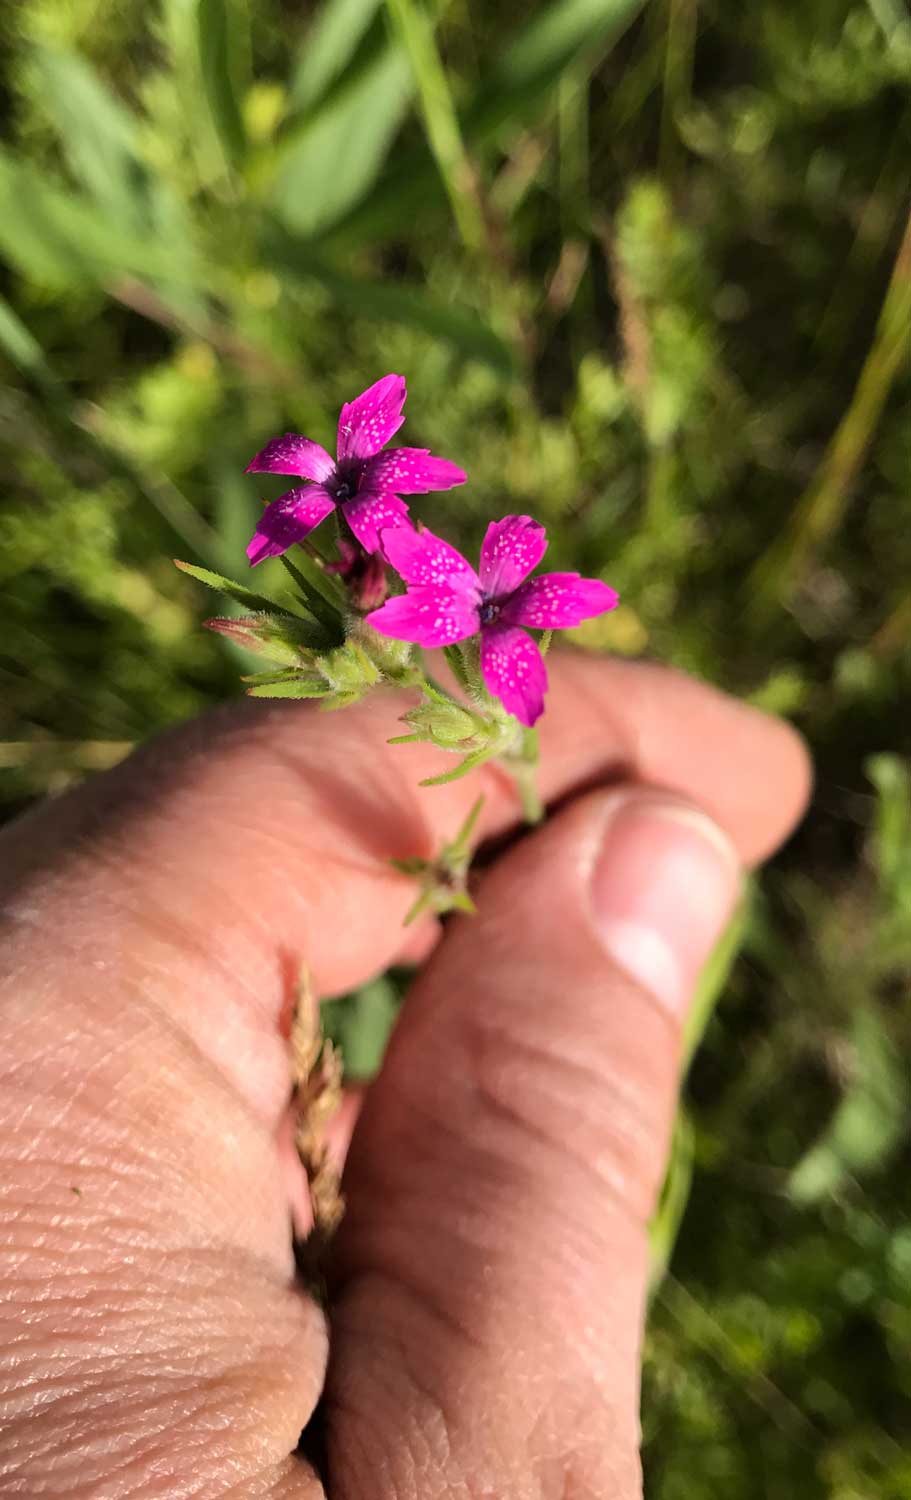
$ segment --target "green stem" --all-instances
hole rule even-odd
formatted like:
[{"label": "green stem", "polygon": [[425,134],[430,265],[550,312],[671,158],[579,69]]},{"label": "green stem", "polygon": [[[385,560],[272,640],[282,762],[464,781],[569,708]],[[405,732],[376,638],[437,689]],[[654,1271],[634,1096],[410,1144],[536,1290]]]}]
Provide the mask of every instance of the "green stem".
[{"label": "green stem", "polygon": [[755,566],[751,577],[754,615],[767,615],[779,601],[794,591],[816,551],[828,541],[841,524],[854,485],[890,391],[911,346],[911,218],[909,214],[873,340],[858,379],[850,405],[835,432],[818,471],[797,506],[783,536],[771,546]]},{"label": "green stem", "polygon": [[427,139],[449,198],[458,231],[464,245],[469,251],[478,252],[485,247],[486,231],[473,168],[467,156],[447,75],[436,44],[432,19],[411,0],[386,0],[386,7],[395,32],[407,55],[418,92],[418,102],[424,121]]},{"label": "green stem", "polygon": [[537,773],[539,759],[539,746],[537,729],[527,728],[522,731],[521,743],[518,754],[502,756],[502,762],[514,779],[520,798],[524,816],[529,825],[543,821],[544,809],[538,786]]}]

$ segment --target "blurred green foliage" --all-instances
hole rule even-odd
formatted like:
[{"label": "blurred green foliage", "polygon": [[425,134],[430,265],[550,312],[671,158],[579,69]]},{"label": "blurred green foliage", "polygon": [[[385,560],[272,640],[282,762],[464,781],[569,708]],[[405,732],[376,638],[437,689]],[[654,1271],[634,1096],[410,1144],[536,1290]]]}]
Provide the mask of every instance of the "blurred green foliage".
[{"label": "blurred green foliage", "polygon": [[[767,0],[744,8],[690,0],[568,0],[503,7],[485,0],[332,0],[307,14],[278,0],[29,0],[0,18],[5,144],[0,150],[0,577],[0,764],[5,812],[117,758],[147,734],[236,690],[238,658],[197,626],[211,605],[169,558],[236,575],[260,497],[242,466],[274,432],[291,427],[328,441],[339,402],[391,368],[410,380],[408,438],[459,459],[472,477],[464,492],[418,500],[414,511],[472,544],[488,514],[529,509],[551,525],[553,563],[605,575],[624,595],[622,609],[578,632],[592,649],[655,654],[796,718],[816,753],[819,791],[804,830],[762,884],[746,922],[745,944],[689,1075],[673,1223],[693,1183],[670,1272],[654,1294],[643,1407],[648,1493],[658,1499],[908,1500],[911,1495],[911,1199],[907,1067],[911,1038],[911,817],[907,707],[911,678],[911,260],[907,166],[911,153],[911,23],[902,0]],[[388,980],[333,1020],[362,1061],[396,1006]],[[283,573],[267,563],[262,587],[281,590]]]}]

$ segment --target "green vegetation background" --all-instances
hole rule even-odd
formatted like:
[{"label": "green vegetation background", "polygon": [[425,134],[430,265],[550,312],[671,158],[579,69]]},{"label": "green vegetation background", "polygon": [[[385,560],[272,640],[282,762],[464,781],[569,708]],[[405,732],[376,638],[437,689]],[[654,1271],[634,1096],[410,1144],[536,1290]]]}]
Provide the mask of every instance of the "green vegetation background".
[{"label": "green vegetation background", "polygon": [[[488,515],[529,509],[551,525],[553,564],[602,574],[622,591],[623,608],[582,632],[592,649],[657,655],[793,717],[812,743],[820,778],[811,817],[752,902],[743,945],[689,1076],[664,1227],[667,1240],[693,1182],[670,1272],[656,1289],[647,1350],[643,1413],[648,1494],[659,1499],[907,1500],[911,1493],[911,1193],[907,1069],[911,1040],[911,806],[907,760],[911,643],[911,228],[911,21],[902,0],[651,1],[333,0],[309,13],[282,0],[27,0],[1,13],[4,144],[0,150],[0,764],[4,813],[119,757],[130,744],[237,691],[238,659],[198,627],[212,601],[169,563],[173,554],[237,574],[260,496],[241,468],[266,438],[289,427],[328,441],[338,403],[391,368],[410,380],[408,437],[462,461],[472,484],[446,501],[447,528],[471,545]],[[383,987],[350,1002],[349,1044],[368,1048],[390,1005]]]}]

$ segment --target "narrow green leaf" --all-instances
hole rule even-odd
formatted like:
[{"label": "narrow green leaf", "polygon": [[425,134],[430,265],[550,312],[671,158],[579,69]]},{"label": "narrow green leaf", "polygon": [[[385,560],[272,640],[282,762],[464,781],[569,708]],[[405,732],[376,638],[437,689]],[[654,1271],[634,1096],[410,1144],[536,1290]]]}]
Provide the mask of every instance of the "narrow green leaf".
[{"label": "narrow green leaf", "polygon": [[877,804],[873,850],[878,874],[884,893],[904,909],[911,904],[911,766],[899,756],[882,753],[867,758],[864,768],[877,793]]},{"label": "narrow green leaf", "polygon": [[649,1225],[650,1266],[649,1271],[649,1296],[654,1295],[668,1269],[690,1194],[695,1156],[695,1141],[693,1127],[685,1110],[681,1107],[677,1112],[668,1167],[658,1207]]},{"label": "narrow green leaf", "polygon": [[244,163],[247,149],[246,134],[238,98],[235,55],[231,32],[231,15],[226,0],[199,0],[197,15],[199,55],[202,81],[211,117],[228,165],[238,168]]},{"label": "narrow green leaf", "polygon": [[486,747],[465,757],[459,765],[452,770],[430,778],[426,778],[420,781],[419,785],[423,787],[435,786],[448,784],[462,778],[489,760],[495,752]]},{"label": "narrow green leaf", "polygon": [[142,230],[147,219],[145,170],[139,153],[137,123],[127,108],[108,90],[89,63],[71,51],[39,47],[34,56],[34,66],[40,80],[42,103],[58,134],[67,162],[75,178],[114,221],[135,232]]},{"label": "narrow green leaf", "polygon": [[175,559],[175,566],[184,573],[232,599],[257,611],[264,611],[271,614],[294,618],[293,612],[287,610],[273,600],[252,590],[241,584],[209,569]]},{"label": "narrow green leaf", "polygon": [[247,695],[256,698],[268,698],[306,700],[325,698],[330,691],[325,682],[298,678],[293,680],[289,680],[252,686],[247,689]]},{"label": "narrow green leaf", "polygon": [[753,897],[753,886],[747,882],[740,900],[721,937],[715,946],[699,977],[693,1001],[689,1009],[684,1029],[682,1053],[682,1072],[686,1072],[714,1011],[724,991],[734,964],[741,950],[748,925]]},{"label": "narrow green leaf", "polygon": [[0,348],[13,365],[28,375],[44,384],[54,383],[55,377],[48,365],[40,345],[7,301],[0,296]]},{"label": "narrow green leaf", "polygon": [[306,34],[291,84],[291,99],[300,108],[309,106],[322,97],[350,60],[379,7],[380,0],[327,0],[320,8]]},{"label": "narrow green leaf", "polygon": [[307,111],[299,125],[290,125],[278,147],[279,168],[271,191],[272,206],[289,228],[300,234],[313,235],[334,223],[361,199],[374,182],[407,112],[413,88],[408,61],[398,46],[386,45],[343,87],[339,89],[315,112]]},{"label": "narrow green leaf", "polygon": [[[257,688],[290,683],[297,683],[302,680],[300,666],[296,668],[292,667],[277,668],[269,671],[254,672],[242,675],[241,681]],[[321,683],[321,687],[325,688],[325,684]],[[308,681],[316,679],[303,679]]]},{"label": "narrow green leaf", "polygon": [[432,21],[426,12],[411,0],[386,0],[386,8],[406,53],[416,84],[428,142],[444,184],[461,238],[468,249],[477,250],[483,245],[486,233],[472,169],[467,157],[446,72],[437,49]]},{"label": "narrow green leaf", "polygon": [[345,633],[340,601],[318,563],[305,554],[301,554],[301,567],[297,566],[287,554],[282,554],[280,558],[281,563],[300,591],[304,605],[331,633],[334,640],[340,641]]},{"label": "narrow green leaf", "polygon": [[187,274],[179,255],[167,244],[122,228],[100,215],[97,208],[88,198],[73,193],[27,162],[20,162],[10,153],[0,150],[0,252],[30,280],[56,289],[75,285],[104,283],[123,273],[165,281]]}]

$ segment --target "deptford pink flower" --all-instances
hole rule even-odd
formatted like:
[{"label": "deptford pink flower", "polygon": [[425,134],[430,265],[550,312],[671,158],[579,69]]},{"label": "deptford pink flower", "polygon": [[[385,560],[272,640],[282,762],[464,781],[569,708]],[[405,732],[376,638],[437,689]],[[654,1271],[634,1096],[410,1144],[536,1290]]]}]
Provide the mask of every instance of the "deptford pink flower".
[{"label": "deptford pink flower", "polygon": [[246,551],[252,565],[282,553],[309,534],[338,505],[351,530],[368,553],[379,550],[379,531],[407,523],[409,509],[399,496],[448,489],[465,481],[466,474],[452,462],[432,456],[428,450],[406,447],[380,452],[405,421],[402,412],[407,393],[404,377],[389,373],[352,401],[343,405],[339,416],[336,460],[317,443],[297,434],[286,434],[270,442],[247,466],[247,473],[267,472],[298,476],[307,482],[288,491],[268,506]]},{"label": "deptford pink flower", "polygon": [[383,547],[388,560],[408,585],[406,594],[389,599],[382,607],[367,616],[368,623],[387,636],[431,647],[448,645],[481,633],[480,665],[485,686],[525,725],[531,727],[542,713],[547,681],[545,663],[535,640],[521,627],[558,628],[571,626],[616,607],[618,594],[600,580],[586,579],[575,573],[552,573],[529,577],[547,549],[546,529],[527,515],[506,517],[489,525],[481,550],[478,572],[450,545],[430,532],[403,528],[383,533]]}]

